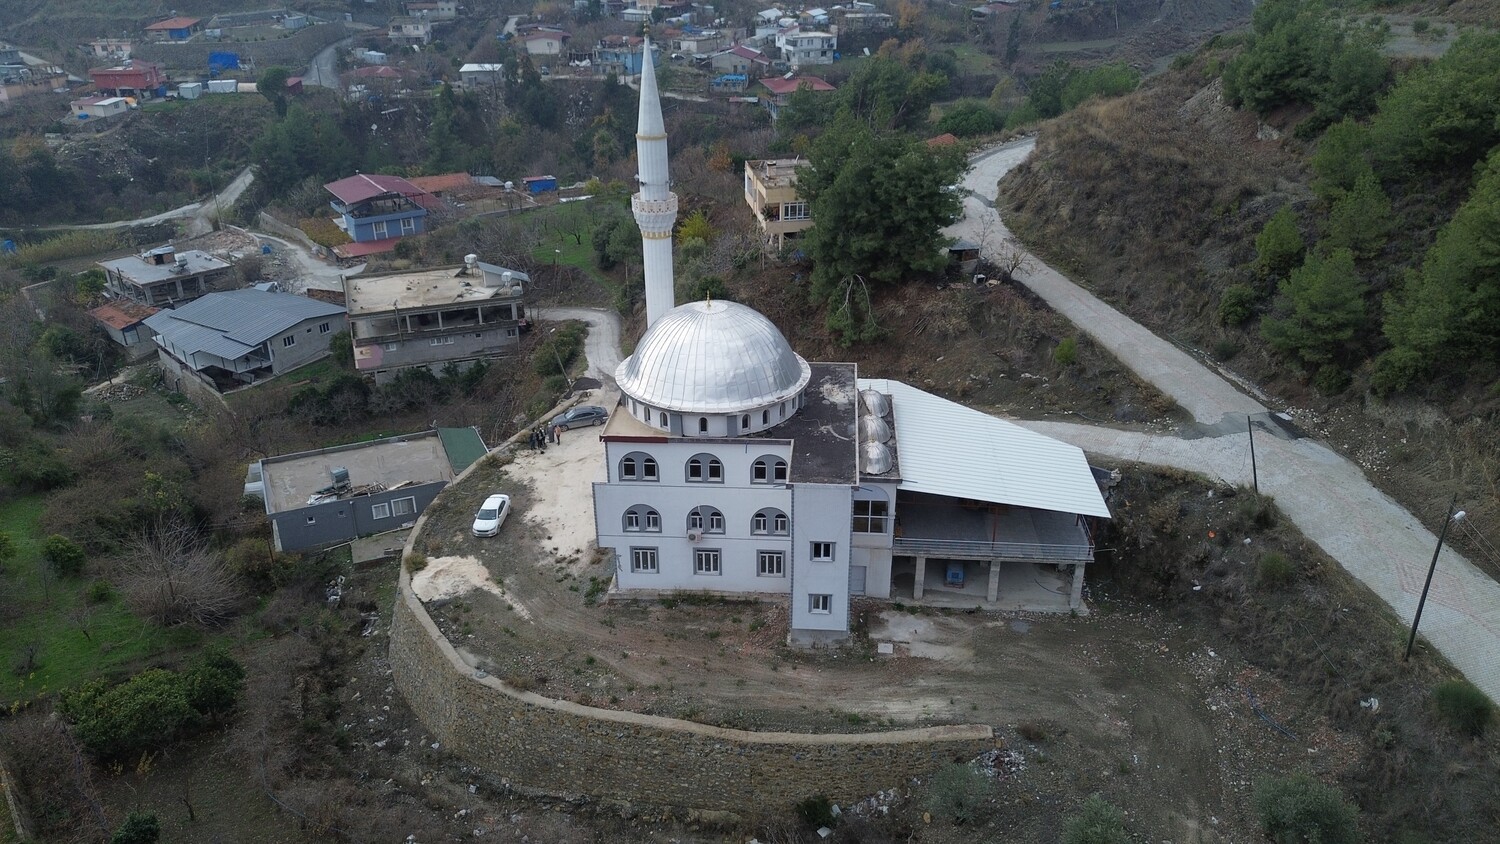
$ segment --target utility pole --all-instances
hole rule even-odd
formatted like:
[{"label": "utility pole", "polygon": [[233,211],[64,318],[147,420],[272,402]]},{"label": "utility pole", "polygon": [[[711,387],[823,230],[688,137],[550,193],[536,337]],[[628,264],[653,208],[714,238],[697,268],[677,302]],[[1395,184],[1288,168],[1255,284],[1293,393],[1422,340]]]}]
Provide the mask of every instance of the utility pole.
[{"label": "utility pole", "polygon": [[1258,473],[1253,435],[1253,425],[1251,420],[1251,416],[1247,414],[1247,435],[1249,439],[1250,450],[1250,454],[1252,462],[1252,475],[1253,487],[1256,494],[1259,495],[1258,480]]},{"label": "utility pole", "polygon": [[1463,520],[1467,516],[1465,511],[1454,511],[1458,496],[1455,494],[1447,511],[1429,568],[1412,625],[1406,649],[1403,658],[1403,662],[1408,661],[1413,649],[1416,635],[1438,559],[1450,524]]}]

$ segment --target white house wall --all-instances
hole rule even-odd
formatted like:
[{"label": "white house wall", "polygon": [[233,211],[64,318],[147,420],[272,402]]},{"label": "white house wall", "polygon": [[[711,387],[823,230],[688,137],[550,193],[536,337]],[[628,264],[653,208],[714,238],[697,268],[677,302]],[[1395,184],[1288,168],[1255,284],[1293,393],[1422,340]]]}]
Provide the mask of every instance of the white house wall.
[{"label": "white house wall", "polygon": [[[792,573],[791,624],[793,639],[809,643],[840,640],[847,635],[849,612],[849,570],[851,545],[850,512],[851,489],[847,486],[800,484],[793,489],[791,518],[795,561]],[[828,562],[812,562],[811,557],[812,542],[834,542],[834,558]],[[810,607],[811,595],[830,595],[830,610],[827,614],[813,612]]]}]

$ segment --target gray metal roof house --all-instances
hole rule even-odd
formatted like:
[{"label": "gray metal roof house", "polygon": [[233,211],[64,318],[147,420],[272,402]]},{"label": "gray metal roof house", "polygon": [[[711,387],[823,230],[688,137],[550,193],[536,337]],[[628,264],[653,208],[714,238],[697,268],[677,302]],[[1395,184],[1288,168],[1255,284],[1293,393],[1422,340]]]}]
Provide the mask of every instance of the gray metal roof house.
[{"label": "gray metal roof house", "polygon": [[329,354],[331,337],[347,327],[344,307],[297,295],[251,289],[212,293],[175,309],[158,313],[145,320],[159,349],[159,356],[168,379],[176,383],[185,378],[198,382],[219,393],[254,384],[293,369]]},{"label": "gray metal roof house", "polygon": [[245,493],[262,497],[272,527],[276,550],[297,551],[319,548],[408,526],[456,476],[488,451],[475,428],[446,428],[268,458],[249,465]]}]

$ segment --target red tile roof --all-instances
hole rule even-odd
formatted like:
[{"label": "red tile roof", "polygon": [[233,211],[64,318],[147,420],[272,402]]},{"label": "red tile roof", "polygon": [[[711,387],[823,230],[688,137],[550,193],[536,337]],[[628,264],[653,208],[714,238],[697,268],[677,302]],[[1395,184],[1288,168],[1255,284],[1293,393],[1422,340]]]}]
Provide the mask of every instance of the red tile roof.
[{"label": "red tile roof", "polygon": [[155,31],[185,29],[191,28],[201,22],[201,19],[188,17],[175,17],[158,22],[144,28],[148,31]]},{"label": "red tile roof", "polygon": [[125,300],[119,300],[110,302],[89,311],[90,315],[100,322],[117,330],[123,330],[142,321],[158,312],[158,308],[148,306]]},{"label": "red tile roof", "polygon": [[742,58],[769,64],[770,60],[764,53],[744,45],[736,45],[728,50],[727,52]]},{"label": "red tile roof", "polygon": [[395,243],[402,238],[397,237],[379,240],[351,243],[333,247],[334,254],[340,258],[354,258],[394,251]]},{"label": "red tile roof", "polygon": [[951,146],[959,143],[958,138],[950,133],[945,133],[926,140],[925,143],[929,148],[937,148]]},{"label": "red tile roof", "polygon": [[782,77],[769,78],[760,80],[772,93],[778,95],[787,94],[797,90],[804,84],[810,85],[812,91],[836,91],[835,87],[821,78],[810,76],[803,76],[790,79]]},{"label": "red tile roof", "polygon": [[325,189],[346,205],[362,202],[380,196],[394,193],[421,202],[426,195],[424,191],[405,179],[397,176],[378,174],[358,174],[324,185]]}]

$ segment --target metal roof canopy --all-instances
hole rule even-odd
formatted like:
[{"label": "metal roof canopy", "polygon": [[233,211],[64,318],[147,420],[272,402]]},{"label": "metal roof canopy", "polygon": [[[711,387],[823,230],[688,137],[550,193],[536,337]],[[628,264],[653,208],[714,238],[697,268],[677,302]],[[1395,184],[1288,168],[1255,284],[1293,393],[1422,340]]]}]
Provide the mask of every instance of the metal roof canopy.
[{"label": "metal roof canopy", "polygon": [[426,193],[399,176],[379,174],[357,174],[324,185],[325,189],[346,205],[353,204],[389,194],[398,194],[405,197],[414,199]]},{"label": "metal roof canopy", "polygon": [[1106,518],[1111,516],[1081,449],[892,379],[860,379],[859,389],[874,389],[891,397],[901,464],[901,490]]},{"label": "metal roof canopy", "polygon": [[145,320],[148,327],[188,353],[206,352],[231,360],[247,354],[266,341],[308,319],[346,313],[343,307],[292,294],[243,289],[209,294],[171,311],[163,311]]}]

